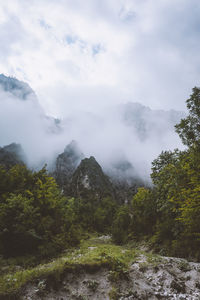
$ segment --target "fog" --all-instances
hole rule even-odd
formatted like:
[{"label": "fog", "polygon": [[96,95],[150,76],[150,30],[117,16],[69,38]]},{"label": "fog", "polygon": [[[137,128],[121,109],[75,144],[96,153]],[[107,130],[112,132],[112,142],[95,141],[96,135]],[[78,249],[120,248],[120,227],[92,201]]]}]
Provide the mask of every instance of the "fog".
[{"label": "fog", "polygon": [[30,4],[25,0],[7,0],[0,3],[0,69],[2,73],[12,76],[29,83],[37,94],[40,102],[46,113],[56,116],[62,116],[63,111],[70,112],[72,107],[82,109],[99,106],[102,108],[106,104],[114,105],[131,101],[137,101],[154,109],[169,109],[184,110],[186,100],[192,88],[199,85],[200,71],[200,59],[199,55],[200,47],[199,31],[200,25],[200,2],[196,0],[165,0],[161,1],[149,0],[46,0],[30,0]]},{"label": "fog", "polygon": [[[186,111],[185,101],[189,96],[193,87],[199,85],[200,71],[200,41],[199,37],[200,19],[200,2],[196,0],[170,0],[166,1],[144,0],[40,0],[33,0],[29,3],[24,0],[7,0],[0,3],[0,69],[2,73],[28,83],[37,95],[37,99],[31,96],[25,101],[18,100],[16,95],[0,91],[0,146],[15,142],[21,143],[28,157],[29,167],[40,168],[46,161],[50,170],[58,153],[63,152],[65,146],[73,140],[77,141],[85,156],[94,155],[104,169],[111,169],[119,160],[132,162],[134,173],[143,178],[149,178],[151,161],[157,157],[161,151],[182,147],[181,142],[174,130],[174,125],[184,115],[171,110]],[[55,123],[54,117],[60,119],[60,123]],[[134,105],[138,102],[144,106]]]},{"label": "fog", "polygon": [[66,108],[65,117],[56,123],[53,117],[47,117],[42,109],[36,96],[30,96],[23,100],[10,92],[6,92],[1,89],[0,94],[0,146],[8,145],[13,142],[20,143],[22,146],[28,159],[28,165],[32,168],[41,168],[46,162],[50,171],[58,154],[63,152],[65,146],[75,139],[86,157],[93,155],[105,170],[111,170],[116,163],[129,161],[132,165],[134,174],[148,181],[152,160],[155,159],[162,150],[172,150],[177,147],[182,148],[180,140],[174,129],[175,122],[184,114],[173,111],[154,111],[137,103],[130,102],[125,104],[101,107],[89,112],[83,108],[78,110]]}]

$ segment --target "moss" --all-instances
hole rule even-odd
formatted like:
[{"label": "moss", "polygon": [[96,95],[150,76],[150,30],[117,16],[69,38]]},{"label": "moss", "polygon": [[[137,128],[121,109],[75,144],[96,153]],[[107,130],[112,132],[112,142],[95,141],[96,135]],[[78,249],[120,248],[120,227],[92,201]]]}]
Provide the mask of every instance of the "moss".
[{"label": "moss", "polygon": [[191,270],[191,268],[188,262],[184,260],[181,260],[178,264],[179,269],[184,272],[187,272]]},{"label": "moss", "polygon": [[127,250],[121,246],[117,246],[105,241],[101,242],[95,237],[81,243],[80,248],[70,252],[48,263],[39,265],[32,268],[27,268],[0,276],[0,297],[6,295],[6,299],[19,294],[20,289],[29,282],[35,282],[38,280],[45,280],[46,288],[53,285],[54,289],[58,289],[65,275],[72,272],[78,273],[82,270],[91,273],[95,272],[102,268],[106,268],[118,275],[116,276],[125,276],[128,269],[129,264],[133,262],[137,255],[136,251],[132,248]]},{"label": "moss", "polygon": [[120,298],[120,294],[118,289],[115,287],[111,287],[113,288],[109,291],[108,296],[109,294],[109,299],[112,300],[118,300]]},{"label": "moss", "polygon": [[87,283],[88,288],[92,291],[95,292],[96,291],[99,284],[96,280],[88,280]]}]

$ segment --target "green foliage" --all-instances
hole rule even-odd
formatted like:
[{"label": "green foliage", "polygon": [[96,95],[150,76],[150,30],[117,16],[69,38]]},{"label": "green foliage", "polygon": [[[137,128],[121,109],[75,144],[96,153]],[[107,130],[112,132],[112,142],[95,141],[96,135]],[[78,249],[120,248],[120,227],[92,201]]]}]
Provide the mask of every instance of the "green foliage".
[{"label": "green foliage", "polygon": [[102,233],[106,233],[110,232],[114,216],[117,208],[117,204],[109,197],[104,198],[100,201],[91,197],[84,198],[86,199],[80,198],[70,199],[68,202],[68,208],[69,214],[74,216],[74,221],[82,227],[86,231],[92,232],[96,231]]},{"label": "green foliage", "polygon": [[118,300],[120,298],[120,294],[118,289],[116,287],[112,287],[111,291],[110,289],[108,296],[109,294],[109,299],[112,300]]},{"label": "green foliage", "polygon": [[160,156],[152,163],[152,178],[155,185],[154,192],[156,200],[157,212],[157,222],[156,231],[152,239],[155,244],[165,245],[166,251],[173,255],[187,256],[192,256],[200,259],[199,249],[200,243],[200,121],[200,89],[194,87],[193,93],[187,101],[187,105],[189,112],[188,117],[184,119],[176,126],[176,130],[185,145],[189,146],[188,150],[182,151],[175,150],[174,152],[162,152]]},{"label": "green foliage", "polygon": [[139,237],[148,236],[153,246],[164,254],[200,258],[199,248],[200,246],[200,120],[200,88],[194,88],[193,93],[187,101],[187,106],[190,114],[176,126],[176,130],[180,136],[184,144],[188,146],[188,150],[182,151],[176,149],[173,151],[164,151],[152,162],[152,172],[151,177],[154,185],[151,191],[144,189],[139,189],[132,202],[132,217],[131,226],[134,236]]},{"label": "green foliage", "polygon": [[[125,249],[124,247],[111,244],[111,243],[98,238],[96,237],[81,242],[79,249],[72,249],[58,258],[53,260],[50,262],[45,264],[41,264],[31,268],[22,269],[17,271],[0,276],[0,296],[3,299],[9,299],[10,294],[11,295],[15,296],[23,286],[29,282],[34,282],[34,280],[39,279],[38,285],[38,289],[42,292],[45,285],[49,278],[51,278],[51,283],[58,284],[62,277],[62,274],[66,274],[68,272],[78,273],[82,270],[96,271],[103,267],[107,267],[109,271],[126,274],[129,265],[135,261],[137,254],[135,249]],[[88,281],[88,286],[93,292],[98,286],[98,282],[90,280],[92,281]]]},{"label": "green foliage", "polygon": [[86,199],[76,199],[72,198],[66,199],[59,190],[54,179],[47,175],[45,168],[36,173],[29,170],[23,165],[17,165],[7,171],[2,167],[0,167],[0,253],[7,257],[23,255],[30,253],[40,254],[43,258],[50,255],[54,255],[69,246],[73,246],[78,244],[82,236],[84,231],[98,231],[102,233],[109,233],[117,207],[116,203],[110,198],[105,198],[100,201],[91,197]]},{"label": "green foliage", "polygon": [[6,172],[1,166],[0,171],[1,186],[0,193],[0,250],[3,255],[8,256],[12,256],[23,255],[27,253],[36,252],[43,256],[53,255],[68,245],[78,244],[79,238],[79,229],[73,223],[73,214],[69,213],[69,208],[65,199],[57,187],[55,180],[47,175],[45,168],[37,172],[32,172],[24,166],[17,165]]},{"label": "green foliage", "polygon": [[[200,196],[200,159],[198,147],[190,147],[187,151],[170,153],[171,159],[168,163],[164,162],[162,168],[156,168],[156,163],[160,161],[160,159],[154,161],[154,167],[152,177],[155,185],[154,192],[156,200],[157,212],[157,222],[156,231],[152,240],[156,245],[165,246],[167,252],[173,255],[189,256],[190,255],[200,258],[199,251],[198,251],[200,244]],[[168,153],[166,153],[168,160]]]},{"label": "green foliage", "polygon": [[137,194],[133,197],[132,206],[131,208],[132,212],[131,227],[133,232],[136,237],[144,237],[144,235],[148,235],[151,234],[155,225],[156,211],[156,207],[155,202],[153,196],[154,196],[151,190],[143,188],[139,188]]},{"label": "green foliage", "polygon": [[186,101],[188,110],[189,110],[189,114],[187,118],[181,120],[181,122],[175,126],[177,132],[182,140],[183,144],[190,146],[196,144],[200,145],[200,89],[194,86],[193,91],[193,92],[189,99]]},{"label": "green foliage", "polygon": [[106,233],[110,232],[114,217],[117,209],[117,205],[116,204],[111,198],[107,197],[107,198],[102,199],[94,214],[95,224],[94,226],[97,231],[99,232]]},{"label": "green foliage", "polygon": [[[183,152],[176,149],[172,151],[163,151],[152,163],[152,175],[153,186],[151,189],[139,188],[137,193],[134,197],[130,206],[126,205],[118,206],[109,196],[100,200],[91,193],[85,194],[85,198],[65,198],[58,188],[54,179],[48,175],[45,168],[37,172],[32,172],[23,165],[16,165],[8,170],[0,165],[0,254],[9,257],[33,253],[42,257],[48,257],[55,254],[68,247],[78,244],[84,232],[112,233],[113,240],[119,244],[126,243],[129,238],[139,239],[148,237],[153,246],[164,254],[183,256],[192,256],[200,259],[199,249],[200,245],[200,113],[200,88],[194,88],[193,93],[187,101],[187,106],[189,110],[189,116],[176,125],[176,130],[179,134],[184,144],[189,148]],[[113,279],[119,275],[118,270],[114,270]]]},{"label": "green foliage", "polygon": [[128,239],[128,237],[130,229],[131,219],[130,210],[128,206],[126,205],[122,206],[117,210],[117,211],[115,215],[112,227],[112,235],[113,239],[116,243],[121,244],[125,243]]},{"label": "green foliage", "polygon": [[88,288],[93,292],[95,292],[97,290],[99,283],[95,280],[88,280],[87,283]]}]

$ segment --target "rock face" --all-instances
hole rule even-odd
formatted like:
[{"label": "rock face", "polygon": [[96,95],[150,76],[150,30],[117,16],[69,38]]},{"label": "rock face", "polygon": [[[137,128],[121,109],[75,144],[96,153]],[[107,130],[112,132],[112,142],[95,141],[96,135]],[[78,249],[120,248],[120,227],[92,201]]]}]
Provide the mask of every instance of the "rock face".
[{"label": "rock face", "polygon": [[26,160],[24,152],[20,144],[12,143],[12,144],[5,146],[2,149],[0,146],[0,165],[2,165],[8,169],[17,164],[24,164]]},{"label": "rock face", "polygon": [[131,163],[126,160],[121,160],[112,164],[112,168],[108,169],[106,173],[109,177],[112,183],[115,190],[116,199],[117,199],[119,203],[123,204],[124,203],[129,203],[132,199],[133,195],[137,192],[137,188],[145,185],[145,183],[140,179],[138,177],[135,173],[135,171]]},{"label": "rock face", "polygon": [[15,78],[11,77],[8,77],[2,74],[0,74],[0,86],[4,92],[9,92],[18,98],[22,99],[23,100],[27,100],[29,96],[30,97],[36,98],[36,96],[34,92],[27,83],[20,81]]},{"label": "rock face", "polygon": [[121,203],[129,203],[135,193],[136,193],[137,187],[145,185],[134,175],[132,164],[125,160],[114,164],[112,169],[106,170],[105,173],[92,155],[90,158],[85,158],[76,141],[72,141],[65,149],[64,152],[57,157],[55,170],[53,174],[58,184],[66,196],[81,197],[93,197],[100,199],[103,197],[109,196]]},{"label": "rock face", "polygon": [[84,157],[84,156],[80,149],[78,145],[74,140],[70,144],[65,147],[64,152],[57,157],[56,162],[56,167],[54,175],[57,182],[60,187],[67,193],[69,192],[72,176],[81,161]]},{"label": "rock face", "polygon": [[86,197],[91,196],[100,199],[104,197],[109,196],[114,197],[114,191],[112,185],[112,184],[109,179],[104,173],[101,167],[97,162],[93,156],[89,157],[91,158],[86,158],[82,160],[80,164],[74,173],[72,177],[71,187],[72,195],[78,197]]},{"label": "rock face", "polygon": [[170,132],[174,131],[174,126],[180,119],[185,117],[185,113],[180,111],[170,110],[171,111],[157,110],[153,110],[148,107],[142,105],[138,103],[134,103],[130,102],[130,103],[123,104],[119,106],[119,116],[124,124],[128,127],[134,131],[140,141],[144,141],[151,136],[159,140],[163,136]]},{"label": "rock face", "polygon": [[[45,130],[47,134],[56,134],[61,132],[60,120],[46,115],[43,110],[41,106],[35,93],[27,83],[20,81],[17,79],[12,77],[8,77],[2,74],[0,74],[0,92],[3,91],[3,95],[1,95],[2,98],[6,98],[12,96],[12,100],[13,99],[19,100],[25,102],[31,102],[35,104],[31,107],[32,111],[28,111],[27,113],[30,114],[30,119],[38,118],[36,119],[37,123],[39,119],[39,121],[41,125],[41,130]],[[21,120],[18,121],[21,122]]]},{"label": "rock face", "polygon": [[79,268],[77,272],[69,272],[61,279],[59,283],[55,284],[55,281],[49,284],[48,280],[38,281],[44,284],[39,290],[39,284],[37,283],[26,286],[23,292],[22,299],[31,299],[36,300],[40,299],[49,300],[58,299],[69,300],[73,299],[104,300],[116,299],[125,300],[140,300],[144,299],[149,300],[165,299],[178,300],[200,300],[200,280],[199,275],[200,267],[200,263],[192,263],[182,259],[165,257],[159,257],[151,262],[148,256],[140,255],[125,274],[122,273],[118,279],[112,279],[113,271],[103,267],[92,271],[84,267]]}]

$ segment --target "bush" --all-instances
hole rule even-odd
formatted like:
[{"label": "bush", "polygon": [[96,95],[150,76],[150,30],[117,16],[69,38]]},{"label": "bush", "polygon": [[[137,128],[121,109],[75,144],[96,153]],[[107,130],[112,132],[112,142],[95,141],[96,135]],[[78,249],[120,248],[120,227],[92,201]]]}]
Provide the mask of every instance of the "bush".
[{"label": "bush", "polygon": [[0,178],[4,175],[4,186],[1,181],[2,188],[0,194],[0,242],[1,246],[0,251],[4,256],[17,256],[36,252],[45,257],[49,255],[53,255],[68,245],[76,245],[80,239],[80,228],[74,224],[74,215],[69,212],[69,207],[67,204],[67,199],[63,197],[56,184],[55,180],[47,175],[46,169],[44,168],[38,172],[32,172],[24,166],[15,166],[6,173],[2,167],[0,170]]}]

